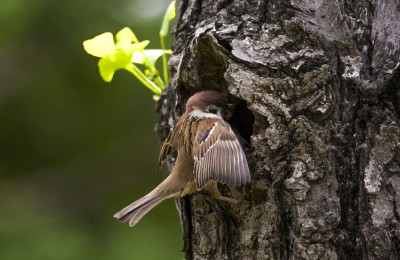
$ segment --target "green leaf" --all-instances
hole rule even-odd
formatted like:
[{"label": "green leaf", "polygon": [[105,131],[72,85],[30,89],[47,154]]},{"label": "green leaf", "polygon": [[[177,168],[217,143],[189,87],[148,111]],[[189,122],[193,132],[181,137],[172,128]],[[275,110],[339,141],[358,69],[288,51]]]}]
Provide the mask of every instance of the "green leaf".
[{"label": "green leaf", "polygon": [[94,56],[99,57],[101,58],[113,53],[117,50],[116,49],[114,42],[112,33],[108,32],[106,32],[91,39],[83,42],[83,45],[86,52]]},{"label": "green leaf", "polygon": [[166,37],[168,33],[169,29],[169,21],[173,19],[175,16],[175,5],[176,1],[172,1],[168,7],[165,13],[160,31],[159,33],[161,37]]},{"label": "green leaf", "polygon": [[149,62],[154,65],[159,57],[163,55],[164,53],[167,54],[172,54],[172,51],[170,50],[153,49],[149,49],[147,50],[139,51],[135,51],[132,56],[131,61],[138,64],[145,64],[148,62]]}]

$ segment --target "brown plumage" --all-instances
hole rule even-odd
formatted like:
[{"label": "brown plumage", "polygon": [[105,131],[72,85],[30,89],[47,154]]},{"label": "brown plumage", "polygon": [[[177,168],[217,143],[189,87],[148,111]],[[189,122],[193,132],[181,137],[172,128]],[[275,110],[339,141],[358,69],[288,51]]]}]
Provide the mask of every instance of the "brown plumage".
[{"label": "brown plumage", "polygon": [[203,91],[195,94],[187,101],[185,113],[181,116],[161,148],[158,166],[160,168],[173,150],[179,151],[174,168],[168,177],[150,193],[126,207],[114,215],[121,223],[130,219],[129,225],[133,226],[150,210],[165,199],[173,197],[181,197],[204,188],[209,189],[212,196],[219,199],[231,202],[237,202],[237,200],[222,196],[217,187],[217,182],[236,187],[243,185],[251,181],[250,173],[244,152],[235,134],[227,122],[222,119],[221,112],[227,103],[227,99],[217,91]]}]

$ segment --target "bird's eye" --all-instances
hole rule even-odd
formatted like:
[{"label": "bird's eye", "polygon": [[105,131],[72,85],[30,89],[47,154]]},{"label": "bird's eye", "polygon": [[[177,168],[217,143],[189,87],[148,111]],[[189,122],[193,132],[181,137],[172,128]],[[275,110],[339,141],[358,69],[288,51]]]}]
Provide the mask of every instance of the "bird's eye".
[{"label": "bird's eye", "polygon": [[218,110],[217,112],[217,109],[213,108],[209,108],[208,111],[208,112],[213,114],[217,114]]}]

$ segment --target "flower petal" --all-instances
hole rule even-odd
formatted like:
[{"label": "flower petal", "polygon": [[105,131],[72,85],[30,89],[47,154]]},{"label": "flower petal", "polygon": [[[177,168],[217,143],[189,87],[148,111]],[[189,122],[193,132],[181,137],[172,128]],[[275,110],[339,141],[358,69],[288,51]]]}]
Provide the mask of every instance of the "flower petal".
[{"label": "flower petal", "polygon": [[144,64],[144,57],[141,51],[134,51],[131,60],[134,63],[140,64]]},{"label": "flower petal", "polygon": [[127,41],[137,43],[139,42],[136,37],[135,35],[130,28],[126,27],[125,27],[117,33],[116,38],[117,42],[123,41]]},{"label": "flower petal", "polygon": [[103,58],[99,60],[98,65],[100,74],[104,81],[109,82],[111,81],[116,70],[111,60],[107,58]]},{"label": "flower petal", "polygon": [[148,45],[150,41],[146,40],[141,42],[132,44],[127,44],[119,42],[117,44],[117,49],[126,51],[127,53],[131,53],[131,54],[136,51],[140,51],[144,50],[144,48]]},{"label": "flower petal", "polygon": [[134,34],[129,27],[125,27],[117,33],[116,38],[117,42],[116,45],[118,49],[122,49],[127,50],[132,46],[132,41],[134,44],[138,44],[139,42]]},{"label": "flower petal", "polygon": [[155,63],[159,57],[163,55],[163,53],[169,54],[173,54],[171,50],[166,50],[164,51],[160,49],[148,49],[150,50],[136,51],[133,53],[131,61],[135,63],[141,64],[145,64],[147,62],[146,61],[151,63],[154,64],[156,64]]},{"label": "flower petal", "polygon": [[114,42],[112,33],[108,32],[101,34],[89,40],[84,41],[83,44],[84,48],[86,52],[94,56],[99,57],[104,57],[107,55],[114,53],[116,49]]},{"label": "flower petal", "polygon": [[99,70],[100,74],[104,81],[109,82],[111,81],[116,70],[125,68],[131,63],[130,59],[131,55],[127,53],[123,50],[122,50],[110,55],[108,55],[100,60],[98,63]]}]

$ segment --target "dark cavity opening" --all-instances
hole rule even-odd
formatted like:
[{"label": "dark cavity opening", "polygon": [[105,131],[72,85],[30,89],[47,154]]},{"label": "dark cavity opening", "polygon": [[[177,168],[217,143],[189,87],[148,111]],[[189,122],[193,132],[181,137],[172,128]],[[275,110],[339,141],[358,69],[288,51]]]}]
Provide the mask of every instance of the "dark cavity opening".
[{"label": "dark cavity opening", "polygon": [[248,142],[250,142],[250,138],[253,134],[254,115],[252,113],[247,107],[247,105],[245,101],[244,100],[240,100],[236,106],[234,110],[231,118],[230,121],[231,126],[238,131],[242,138],[246,140]]}]

